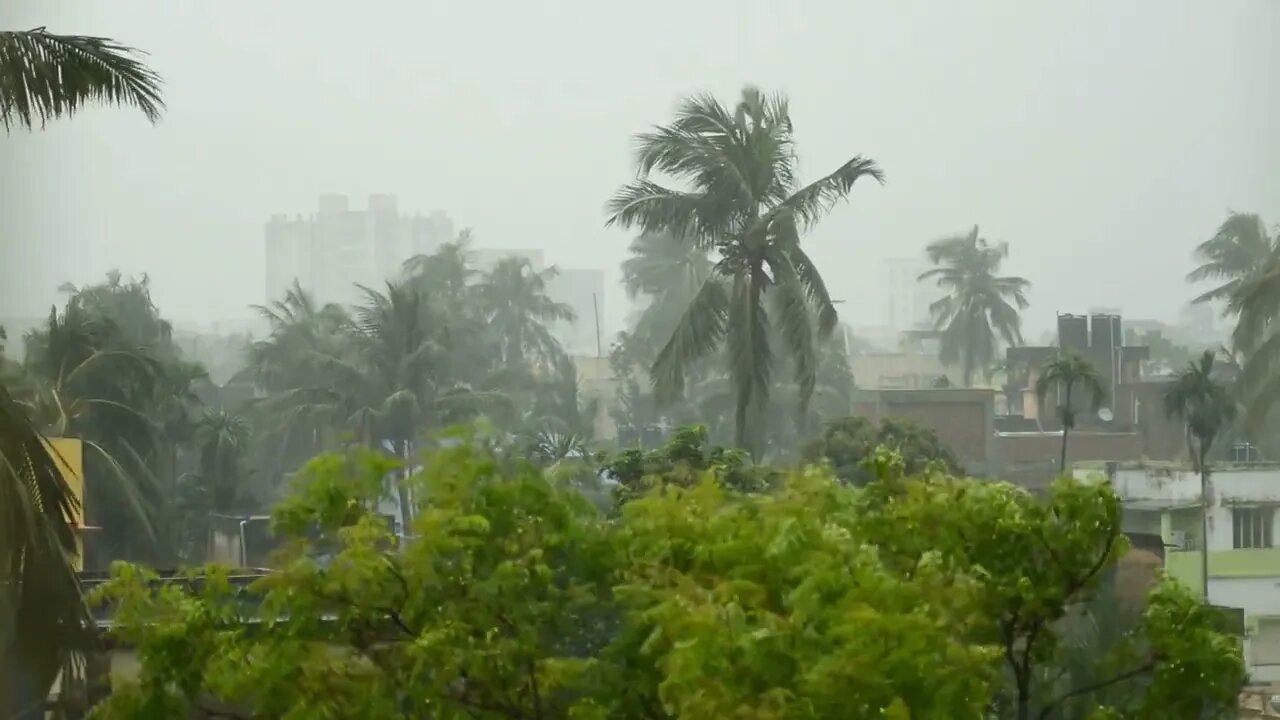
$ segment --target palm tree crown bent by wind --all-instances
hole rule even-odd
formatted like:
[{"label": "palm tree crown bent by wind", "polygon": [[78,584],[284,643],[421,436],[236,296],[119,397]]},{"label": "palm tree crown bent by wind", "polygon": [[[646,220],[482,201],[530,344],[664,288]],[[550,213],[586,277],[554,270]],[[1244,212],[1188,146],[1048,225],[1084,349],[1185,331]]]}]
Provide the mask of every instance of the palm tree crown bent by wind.
[{"label": "palm tree crown bent by wind", "polygon": [[935,327],[942,331],[940,360],[946,365],[961,367],[965,385],[970,386],[975,372],[989,369],[995,364],[1001,340],[1010,347],[1022,344],[1019,311],[1029,306],[1025,295],[1031,283],[1022,277],[998,275],[1002,261],[1008,257],[1008,243],[991,244],[980,235],[976,224],[969,233],[938,239],[927,246],[926,253],[934,268],[920,275],[918,281],[932,280],[948,294],[930,305]]},{"label": "palm tree crown bent by wind", "polygon": [[1219,227],[1213,236],[1196,247],[1194,256],[1202,263],[1187,275],[1187,281],[1194,283],[1209,280],[1220,281],[1219,285],[1197,296],[1192,302],[1201,303],[1224,299],[1229,300],[1250,279],[1263,270],[1276,248],[1276,239],[1269,237],[1264,223],[1258,215],[1232,212]]},{"label": "palm tree crown bent by wind", "polygon": [[160,95],[161,77],[138,58],[144,53],[103,37],[52,34],[42,27],[26,31],[0,31],[0,122],[8,132],[16,125],[30,130],[46,125],[49,120],[72,115],[88,104],[99,103],[136,107],[154,124],[165,107]]},{"label": "palm tree crown bent by wind", "polygon": [[[682,393],[686,368],[724,346],[735,399],[735,432],[738,445],[757,451],[759,447],[748,431],[752,415],[764,410],[775,360],[769,332],[773,327],[792,360],[802,406],[807,404],[815,385],[816,339],[828,337],[836,327],[837,314],[819,270],[800,247],[800,234],[817,223],[865,177],[884,182],[880,168],[871,160],[857,155],[823,177],[803,186],[799,179],[787,99],[748,86],[732,111],[707,94],[691,97],[679,105],[674,122],[637,136],[637,179],[619,189],[608,204],[608,224],[673,235],[717,254],[712,273],[704,280],[654,362],[652,375],[657,397],[666,402]],[[661,184],[652,176],[663,172],[683,185],[680,189]]]}]

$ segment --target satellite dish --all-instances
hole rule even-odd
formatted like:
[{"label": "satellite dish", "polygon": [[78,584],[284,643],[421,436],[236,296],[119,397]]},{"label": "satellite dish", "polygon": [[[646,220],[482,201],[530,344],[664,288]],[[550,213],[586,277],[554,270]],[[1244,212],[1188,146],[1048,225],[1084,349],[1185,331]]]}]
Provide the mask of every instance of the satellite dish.
[{"label": "satellite dish", "polygon": [[1105,422],[1111,422],[1114,417],[1112,410],[1109,408],[1104,407],[1098,410],[1097,414],[1100,419]]}]

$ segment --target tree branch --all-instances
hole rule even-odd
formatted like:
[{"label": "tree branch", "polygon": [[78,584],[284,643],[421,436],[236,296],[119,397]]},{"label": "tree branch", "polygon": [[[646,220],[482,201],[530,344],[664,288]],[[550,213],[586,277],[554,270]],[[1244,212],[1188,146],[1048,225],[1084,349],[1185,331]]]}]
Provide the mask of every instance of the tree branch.
[{"label": "tree branch", "polygon": [[1050,717],[1050,713],[1056,705],[1070,698],[1088,694],[1115,685],[1153,670],[1156,662],[1153,660],[1141,666],[1115,676],[1109,679],[1092,683],[1065,693],[1046,704],[1041,710],[1037,717],[1041,720],[1046,720]]}]

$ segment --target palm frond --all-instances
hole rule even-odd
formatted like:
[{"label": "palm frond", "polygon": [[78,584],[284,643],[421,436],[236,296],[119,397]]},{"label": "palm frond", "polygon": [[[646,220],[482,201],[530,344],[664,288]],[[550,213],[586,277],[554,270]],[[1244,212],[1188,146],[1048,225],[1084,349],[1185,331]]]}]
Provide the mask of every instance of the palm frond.
[{"label": "palm frond", "polygon": [[20,666],[34,671],[37,682],[47,689],[58,671],[71,655],[87,649],[89,618],[70,559],[76,551],[75,529],[70,524],[78,502],[64,479],[51,450],[4,387],[0,385],[0,512],[4,518],[0,538],[3,561],[0,571],[0,610],[5,616],[4,628],[0,633],[0,658],[10,675]]},{"label": "palm frond", "polygon": [[722,280],[714,276],[705,280],[698,293],[681,318],[670,338],[655,359],[651,373],[656,395],[661,403],[669,402],[683,393],[685,372],[690,365],[711,353],[723,341],[730,304],[730,299]]},{"label": "palm frond", "polygon": [[797,191],[781,203],[772,211],[770,220],[785,216],[793,216],[801,227],[810,228],[826,215],[838,202],[846,199],[857,181],[868,177],[883,185],[885,181],[884,173],[873,160],[856,155],[831,173],[811,183]]},{"label": "palm frond", "polygon": [[49,120],[71,115],[90,102],[137,107],[151,123],[157,122],[164,107],[160,94],[161,77],[139,59],[140,52],[109,39],[99,37],[52,34],[41,28],[37,30],[0,32],[0,122],[8,132],[16,125],[30,129],[44,126]]}]

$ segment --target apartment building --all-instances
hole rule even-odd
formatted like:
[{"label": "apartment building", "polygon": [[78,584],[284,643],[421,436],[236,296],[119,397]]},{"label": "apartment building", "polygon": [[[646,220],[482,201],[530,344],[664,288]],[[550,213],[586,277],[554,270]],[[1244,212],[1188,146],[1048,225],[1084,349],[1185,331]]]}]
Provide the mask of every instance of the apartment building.
[{"label": "apartment building", "polygon": [[320,196],[316,212],[306,216],[299,215],[291,219],[282,214],[273,216],[265,227],[265,302],[277,300],[295,281],[312,293],[319,302],[357,302],[361,296],[356,284],[375,287],[398,273],[404,260],[413,255],[429,253],[455,237],[453,223],[444,212],[435,212],[428,216],[400,214],[395,195],[376,194],[369,196],[366,209],[353,209],[345,195]]},{"label": "apartment building", "polygon": [[[1168,572],[1198,594],[1202,592],[1201,552],[1208,552],[1208,601],[1214,605],[1243,609],[1245,620],[1245,658],[1253,682],[1280,682],[1280,549],[1275,542],[1280,536],[1280,463],[1244,463],[1224,465],[1214,469],[1206,498],[1202,498],[1199,475],[1189,467],[1175,463],[1134,462],[1076,466],[1076,477],[1109,479],[1123,503],[1125,532],[1159,534],[1166,546],[1165,565]],[[1202,512],[1207,508],[1207,534],[1202,531]]]}]

